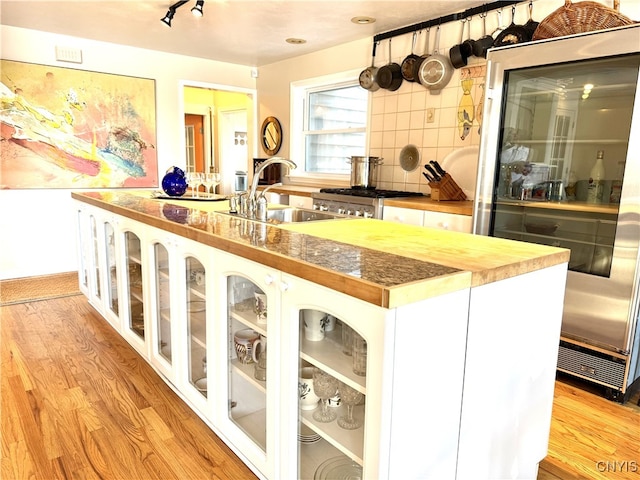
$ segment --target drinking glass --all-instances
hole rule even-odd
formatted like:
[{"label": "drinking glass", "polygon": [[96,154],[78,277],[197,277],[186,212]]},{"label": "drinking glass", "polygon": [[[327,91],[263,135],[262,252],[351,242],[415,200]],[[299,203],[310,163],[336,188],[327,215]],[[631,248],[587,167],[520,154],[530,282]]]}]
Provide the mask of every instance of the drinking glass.
[{"label": "drinking glass", "polygon": [[338,389],[339,394],[342,401],[346,406],[347,411],[346,415],[339,417],[337,423],[341,428],[351,430],[359,428],[362,424],[361,422],[353,417],[353,412],[354,406],[360,402],[363,398],[363,394],[353,388],[342,382],[339,382]]},{"label": "drinking glass", "polygon": [[210,192],[211,188],[215,183],[214,174],[212,173],[205,173],[203,176],[203,183],[205,187],[205,193],[208,195]]},{"label": "drinking glass", "polygon": [[215,172],[210,174],[212,177],[212,189],[213,189],[212,193],[215,194],[216,187],[221,183],[221,174],[217,172]]},{"label": "drinking glass", "polygon": [[329,408],[328,399],[334,396],[338,388],[338,380],[322,370],[318,368],[314,367],[313,374],[313,386],[314,392],[321,400],[321,408],[315,410],[312,416],[317,421],[323,423],[329,423],[337,418],[337,414],[334,410]]},{"label": "drinking glass", "polygon": [[195,177],[196,193],[196,197],[199,197],[200,195],[199,189],[200,185],[205,185],[204,182],[204,177],[205,179],[204,173],[200,172],[196,172],[194,173]]},{"label": "drinking glass", "polygon": [[191,193],[192,197],[195,197],[196,195],[198,183],[198,173],[196,172],[187,172],[185,176],[186,176],[186,180],[189,188],[191,189]]}]

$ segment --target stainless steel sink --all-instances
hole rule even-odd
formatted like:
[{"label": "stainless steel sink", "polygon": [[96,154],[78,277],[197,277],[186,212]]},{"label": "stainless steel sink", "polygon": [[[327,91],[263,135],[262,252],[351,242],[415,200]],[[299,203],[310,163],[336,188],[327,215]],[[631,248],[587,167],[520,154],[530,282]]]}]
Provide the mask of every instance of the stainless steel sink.
[{"label": "stainless steel sink", "polygon": [[[309,209],[294,207],[290,207],[288,208],[276,208],[268,209],[267,214],[266,222],[273,224],[291,223],[339,219],[353,219],[357,217]],[[219,212],[230,215],[237,216],[244,218],[239,215],[226,212]],[[256,218],[254,220],[260,221],[260,219]]]}]

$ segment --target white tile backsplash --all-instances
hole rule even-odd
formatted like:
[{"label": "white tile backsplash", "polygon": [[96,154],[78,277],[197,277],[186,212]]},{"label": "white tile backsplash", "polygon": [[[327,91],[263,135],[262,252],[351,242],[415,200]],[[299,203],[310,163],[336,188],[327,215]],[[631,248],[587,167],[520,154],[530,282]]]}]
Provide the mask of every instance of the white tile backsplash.
[{"label": "white tile backsplash", "polygon": [[[418,191],[429,193],[428,181],[422,175],[424,164],[431,160],[441,161],[451,152],[460,148],[479,145],[480,137],[479,130],[483,112],[478,107],[482,105],[484,90],[484,70],[485,60],[471,57],[466,67],[454,70],[450,82],[439,94],[434,94],[420,83],[404,81],[396,92],[381,89],[371,94],[372,102],[370,127],[371,135],[369,155],[385,158],[379,172],[378,188]],[[418,168],[406,173],[399,165],[399,151],[408,143],[418,146],[421,156]],[[459,42],[459,25],[448,25],[447,31],[443,30],[440,41],[440,53],[447,55],[450,47]],[[412,33],[393,40],[394,61],[400,64],[411,48]],[[473,121],[462,139],[464,116],[462,112],[463,107]],[[423,54],[425,35],[421,34],[416,45],[417,54]],[[382,45],[383,60],[375,63],[379,66],[388,63],[387,45]],[[461,83],[465,79],[472,79],[472,89],[467,88],[467,97]],[[434,49],[434,34],[432,30],[430,52]],[[432,121],[427,122],[429,110],[433,110]]]}]

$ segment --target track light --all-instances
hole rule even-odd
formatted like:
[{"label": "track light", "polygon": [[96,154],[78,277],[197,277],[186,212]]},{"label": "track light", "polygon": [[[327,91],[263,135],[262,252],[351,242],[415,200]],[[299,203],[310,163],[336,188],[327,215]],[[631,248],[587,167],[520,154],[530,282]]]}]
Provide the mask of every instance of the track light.
[{"label": "track light", "polygon": [[191,10],[192,14],[197,17],[202,17],[203,15],[203,10],[204,0],[197,0],[195,5]]},{"label": "track light", "polygon": [[[171,22],[174,16],[177,9],[189,1],[187,0],[180,0],[170,6],[165,16],[160,20],[165,24],[171,28]],[[196,6],[191,9],[194,16],[201,17],[203,14],[203,10],[204,0],[196,0]]]}]

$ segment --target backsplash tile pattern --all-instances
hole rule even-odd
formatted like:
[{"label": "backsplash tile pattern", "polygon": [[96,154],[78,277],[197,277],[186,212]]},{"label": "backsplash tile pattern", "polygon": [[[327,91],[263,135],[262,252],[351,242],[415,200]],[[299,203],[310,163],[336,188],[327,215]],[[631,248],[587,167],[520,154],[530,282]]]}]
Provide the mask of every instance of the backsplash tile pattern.
[{"label": "backsplash tile pattern", "polygon": [[[478,118],[475,114],[481,101],[484,87],[484,59],[470,58],[467,67],[455,70],[449,83],[439,94],[434,94],[420,84],[404,81],[400,88],[394,92],[382,89],[372,93],[371,122],[370,126],[371,130],[369,155],[385,158],[378,176],[378,188],[410,191],[431,192],[427,181],[422,174],[424,164],[431,160],[441,161],[449,154],[459,148],[479,145],[480,139]],[[467,94],[471,96],[473,122],[465,139],[461,138],[461,129],[459,113],[460,103],[466,93],[461,85],[462,81],[469,78],[473,80],[472,87]],[[421,155],[419,167],[412,172],[405,172],[400,166],[399,158],[401,149],[409,143],[417,146]],[[468,96],[464,102],[469,104]],[[402,58],[393,60],[401,62]]]}]

